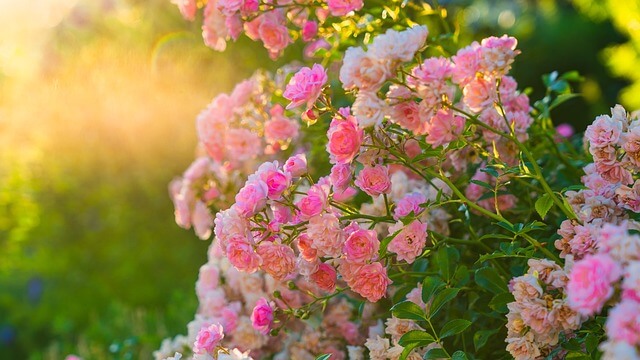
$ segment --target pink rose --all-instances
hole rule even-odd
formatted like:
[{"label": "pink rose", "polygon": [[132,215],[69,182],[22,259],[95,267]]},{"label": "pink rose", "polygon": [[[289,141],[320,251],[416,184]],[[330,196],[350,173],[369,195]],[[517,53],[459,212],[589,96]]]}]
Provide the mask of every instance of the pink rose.
[{"label": "pink rose", "polygon": [[298,249],[302,258],[308,262],[311,262],[317,259],[317,250],[312,247],[313,241],[305,232],[298,237],[297,242]]},{"label": "pink rose", "polygon": [[272,323],[274,319],[274,310],[269,302],[264,298],[260,298],[257,302],[252,312],[251,317],[252,324],[254,329],[260,332],[265,335],[269,333]]},{"label": "pink rose", "polygon": [[394,211],[394,217],[397,221],[400,218],[407,216],[413,212],[414,215],[417,215],[421,213],[423,209],[420,205],[426,203],[427,199],[425,195],[419,192],[411,192],[405,196],[396,203],[396,207]]},{"label": "pink rose", "polygon": [[290,157],[285,163],[283,167],[286,172],[289,172],[292,177],[299,177],[307,173],[307,162],[305,154],[298,154]]},{"label": "pink rose", "polygon": [[494,80],[480,77],[477,77],[466,85],[463,89],[463,101],[472,111],[479,112],[487,108],[491,108],[497,100],[496,89]]},{"label": "pink rose", "polygon": [[204,295],[208,292],[214,290],[218,288],[220,277],[218,267],[208,263],[200,267],[198,279],[196,283],[196,292],[199,298],[204,298]]},{"label": "pink rose", "polygon": [[351,179],[352,172],[351,171],[351,165],[343,163],[338,164],[334,164],[331,170],[330,178],[334,189],[343,190],[347,188]]},{"label": "pink rose", "polygon": [[376,302],[381,298],[385,296],[387,288],[392,282],[387,275],[386,269],[380,262],[376,262],[362,266],[353,279],[352,289],[359,294],[371,302]]},{"label": "pink rose", "polygon": [[240,271],[251,273],[255,272],[261,264],[262,260],[258,254],[254,250],[251,244],[245,239],[238,236],[235,236],[228,241],[226,252],[228,259],[233,266]]},{"label": "pink rose", "polygon": [[204,19],[202,27],[202,34],[205,44],[209,47],[217,51],[224,51],[226,48],[226,41],[228,33],[225,16],[216,8],[216,1],[212,1],[207,3],[204,10]]},{"label": "pink rose", "polygon": [[624,300],[609,311],[606,323],[606,332],[609,339],[616,341],[623,341],[629,344],[638,346],[640,343],[640,303],[629,300]]},{"label": "pink rose", "polygon": [[347,15],[350,11],[356,11],[360,10],[363,6],[363,0],[328,0],[327,2],[329,10],[333,16],[343,16]]},{"label": "pink rose", "polygon": [[306,196],[296,203],[296,205],[300,211],[300,216],[305,219],[308,219],[315,216],[320,214],[324,210],[327,205],[328,199],[328,195],[324,188],[321,185],[317,184],[311,187],[308,191]]},{"label": "pink rose", "polygon": [[602,254],[590,255],[575,263],[569,275],[569,281],[567,285],[567,296],[569,306],[583,315],[589,316],[599,312],[602,308],[604,304],[611,296],[614,290],[612,285],[621,275],[622,270],[618,264],[610,256]]},{"label": "pink rose", "polygon": [[303,26],[301,32],[303,41],[308,42],[314,39],[316,36],[318,32],[318,23],[315,21],[306,21]]},{"label": "pink rose", "polygon": [[307,229],[307,234],[312,240],[312,247],[318,250],[318,255],[324,257],[328,256],[336,258],[341,255],[345,239],[344,234],[340,226],[339,220],[334,214],[324,213],[323,214],[315,216],[309,219],[309,223]]},{"label": "pink rose", "polygon": [[242,6],[243,0],[217,0],[217,8],[226,16],[231,16],[235,13],[240,10],[241,6]]},{"label": "pink rose", "polygon": [[263,242],[257,249],[257,253],[262,259],[262,263],[261,268],[275,279],[278,280],[284,280],[290,277],[295,271],[295,267],[296,259],[293,250],[288,246],[280,244],[276,244],[269,242]]},{"label": "pink rose", "polygon": [[233,128],[227,130],[225,138],[228,155],[228,159],[236,161],[243,161],[255,158],[255,157],[261,153],[263,144],[259,136],[255,133],[247,129],[241,128]]},{"label": "pink rose", "polygon": [[345,53],[343,64],[341,68],[339,77],[345,89],[357,88],[361,90],[370,90],[374,92],[378,90],[391,76],[391,63],[385,59],[376,58],[359,47],[350,47]]},{"label": "pink rose", "polygon": [[196,201],[193,212],[191,220],[196,234],[200,239],[205,240],[209,239],[211,235],[214,222],[213,217],[208,207],[204,203],[200,201]]},{"label": "pink rose", "polygon": [[[268,193],[268,198],[273,199],[279,199],[284,191],[288,188],[291,183],[291,178],[288,173],[281,171],[278,167],[278,162],[271,162],[263,163],[258,169],[255,174],[249,177],[249,181],[262,181],[267,185]],[[260,180],[255,179],[256,175]]]},{"label": "pink rose", "polygon": [[199,354],[213,354],[216,348],[224,337],[222,325],[218,324],[213,324],[209,326],[201,328],[198,333],[193,349],[194,353]]},{"label": "pink rose", "polygon": [[346,260],[353,263],[364,263],[374,258],[378,253],[380,244],[375,231],[369,230],[359,229],[350,234],[344,244],[343,251],[346,257]]},{"label": "pink rose", "polygon": [[399,230],[401,230],[390,242],[387,249],[391,252],[396,253],[398,260],[404,260],[408,263],[412,263],[416,257],[420,255],[424,249],[426,243],[427,233],[427,223],[423,224],[419,220],[415,220],[405,227],[401,221],[389,228],[390,235]]},{"label": "pink rose", "polygon": [[607,115],[602,115],[597,117],[593,123],[586,128],[585,135],[592,147],[604,147],[608,145],[615,145],[620,138],[622,131],[622,123],[614,119]]},{"label": "pink rose", "polygon": [[278,57],[282,52],[292,41],[287,27],[283,23],[282,16],[278,16],[274,10],[261,16],[262,20],[258,28],[258,35],[264,44],[265,48],[269,51],[270,56],[274,58]]},{"label": "pink rose", "polygon": [[509,72],[511,64],[513,63],[514,59],[521,51],[515,49],[517,45],[517,41],[515,38],[504,35],[501,37],[490,37],[482,40],[481,44],[479,64],[480,62],[480,72],[488,73],[499,76],[504,75]]},{"label": "pink rose", "polygon": [[324,263],[320,263],[316,272],[310,275],[310,280],[315,284],[321,289],[328,292],[331,292],[335,289],[337,276],[336,271],[331,265]]},{"label": "pink rose", "polygon": [[276,105],[271,112],[272,118],[265,123],[264,133],[265,137],[270,144],[274,144],[280,142],[286,142],[298,137],[299,126],[297,122],[285,117],[281,112],[282,109],[280,105]]},{"label": "pink rose", "polygon": [[355,181],[355,185],[357,186],[366,193],[371,196],[378,196],[384,193],[390,193],[391,189],[391,182],[390,180],[387,166],[377,165],[375,166],[365,166],[358,174]]},{"label": "pink rose", "polygon": [[456,55],[451,58],[455,64],[452,76],[454,82],[463,86],[475,78],[479,70],[480,52],[481,49],[479,44],[474,41],[473,43],[459,50]]},{"label": "pink rose", "polygon": [[253,179],[253,181],[248,181],[242,189],[238,193],[235,198],[235,202],[234,206],[241,215],[246,217],[250,217],[256,214],[263,209],[266,205],[267,198],[269,191],[267,184],[263,181],[258,179]]},{"label": "pink rose", "polygon": [[177,5],[181,14],[185,20],[194,21],[197,9],[197,4],[196,0],[172,0],[171,2],[176,5]]},{"label": "pink rose", "polygon": [[283,96],[292,102],[286,107],[289,109],[297,107],[301,105],[306,104],[307,109],[312,108],[314,104],[320,95],[323,87],[326,83],[328,79],[326,71],[320,64],[314,64],[312,68],[304,67],[301,69],[292,77],[285,90]]},{"label": "pink rose", "polygon": [[425,141],[430,144],[435,148],[442,145],[447,145],[458,138],[464,130],[465,124],[465,118],[456,115],[450,110],[439,110],[426,127],[427,136]]},{"label": "pink rose", "polygon": [[572,125],[571,125],[567,123],[561,123],[563,124],[559,124],[556,128],[558,135],[564,138],[570,138],[575,132],[575,130]]},{"label": "pink rose", "polygon": [[358,128],[356,118],[352,116],[347,116],[346,120],[338,118],[334,118],[331,123],[327,135],[329,140],[327,144],[327,150],[331,156],[332,163],[347,163],[351,162],[358,152],[363,139],[363,130]]}]

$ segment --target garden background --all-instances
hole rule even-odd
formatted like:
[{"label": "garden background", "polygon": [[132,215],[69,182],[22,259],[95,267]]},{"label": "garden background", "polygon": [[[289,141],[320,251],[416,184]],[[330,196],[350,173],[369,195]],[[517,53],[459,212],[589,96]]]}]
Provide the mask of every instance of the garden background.
[{"label": "garden background", "polygon": [[[198,22],[186,23],[168,0],[43,0],[24,2],[0,0],[0,359],[62,359],[71,352],[89,359],[148,359],[164,337],[182,332],[198,306],[193,287],[200,266],[205,262],[208,243],[196,240],[192,232],[181,230],[173,221],[173,208],[166,184],[192,161],[196,141],[194,118],[218,92],[227,91],[257,68],[274,69],[292,59],[286,55],[300,52],[292,49],[276,62],[270,62],[261,46],[244,38],[220,54],[203,46]],[[555,110],[554,118],[571,124],[580,132],[595,115],[609,112],[608,105],[620,102],[630,110],[639,106],[640,71],[640,5],[633,1],[545,1],[439,1],[463,30],[467,42],[490,35],[509,34],[518,37],[521,54],[511,74],[524,86],[542,90],[541,74],[577,70],[585,79],[576,90],[584,95]]]}]

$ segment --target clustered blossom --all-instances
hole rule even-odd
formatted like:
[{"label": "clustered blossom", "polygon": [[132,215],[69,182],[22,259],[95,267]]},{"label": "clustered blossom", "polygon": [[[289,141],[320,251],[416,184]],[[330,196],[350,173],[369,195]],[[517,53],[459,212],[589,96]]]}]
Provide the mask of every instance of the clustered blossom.
[{"label": "clustered blossom", "polygon": [[[204,2],[202,33],[205,44],[216,51],[224,51],[229,40],[236,41],[243,33],[252,40],[262,42],[270,57],[274,59],[280,56],[287,47],[293,43],[295,38],[299,37],[308,44],[309,53],[328,44],[325,39],[317,35],[320,27],[331,30],[329,15],[336,17],[343,17],[349,15],[363,7],[363,0],[341,0],[269,1],[261,2],[257,0],[209,0]],[[202,2],[194,0],[172,0],[178,7],[182,15],[186,20],[193,21]]]},{"label": "clustered blossom", "polygon": [[560,333],[569,338],[580,326],[584,318],[567,304],[566,288],[568,279],[567,272],[551,261],[547,260],[528,259],[529,270],[525,275],[512,279],[508,287],[516,300],[507,305],[509,312],[507,316],[507,350],[516,360],[535,359],[544,359],[558,344]]}]

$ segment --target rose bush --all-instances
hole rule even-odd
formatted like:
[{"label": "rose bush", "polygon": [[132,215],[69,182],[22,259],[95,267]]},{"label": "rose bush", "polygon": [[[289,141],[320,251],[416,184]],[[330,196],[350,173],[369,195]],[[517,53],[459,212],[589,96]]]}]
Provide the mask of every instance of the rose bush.
[{"label": "rose bush", "polygon": [[[516,38],[495,35],[462,47],[451,32],[445,9],[420,2],[294,1],[209,0],[204,7],[204,42],[219,51],[242,33],[262,42],[273,59],[298,40],[308,43],[304,53],[322,63],[287,66],[274,76],[259,73],[227,94],[219,95],[196,121],[202,156],[170,187],[179,226],[193,226],[200,239],[214,238],[196,286],[200,306],[187,335],[165,340],[155,358],[176,358],[373,359],[564,358],[638,358],[640,322],[640,262],[639,189],[640,119],[619,106],[595,120],[582,139],[554,127],[549,112],[573,96],[569,83],[581,79],[576,73],[545,75],[546,97],[532,103],[508,72],[519,53]],[[324,160],[311,156],[319,150],[299,139],[319,128],[325,133]],[[185,17],[192,20],[201,2],[183,0],[177,3]],[[324,172],[323,162],[332,166]]]}]

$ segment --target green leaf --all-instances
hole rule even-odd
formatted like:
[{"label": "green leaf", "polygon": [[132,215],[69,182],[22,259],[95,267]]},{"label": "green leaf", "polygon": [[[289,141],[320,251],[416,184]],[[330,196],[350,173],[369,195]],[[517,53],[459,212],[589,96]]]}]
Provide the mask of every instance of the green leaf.
[{"label": "green leaf", "polygon": [[588,353],[593,353],[596,349],[599,343],[598,339],[594,334],[590,333],[585,337],[585,343],[586,349]]},{"label": "green leaf", "polygon": [[487,183],[479,180],[470,180],[470,182],[480,186],[488,189],[492,191],[494,190],[494,187]]},{"label": "green leaf", "polygon": [[384,257],[387,253],[387,249],[388,245],[402,230],[402,228],[392,233],[394,234],[390,234],[386,237],[380,242],[380,252],[379,250],[380,257]]},{"label": "green leaf", "polygon": [[422,330],[411,330],[403,335],[398,342],[401,346],[405,346],[412,343],[416,343],[420,346],[425,346],[435,342],[434,337],[430,334]]},{"label": "green leaf", "polygon": [[542,219],[544,219],[546,215],[553,205],[553,201],[549,194],[546,193],[535,201],[535,209]]},{"label": "green leaf", "polygon": [[399,360],[406,360],[407,358],[416,347],[421,346],[417,343],[410,343],[406,345],[403,350],[398,359]]},{"label": "green leaf", "polygon": [[452,360],[468,360],[468,358],[465,352],[459,350],[452,354]]},{"label": "green leaf", "polygon": [[584,77],[580,75],[578,71],[572,70],[574,71],[569,71],[561,75],[560,78],[561,79],[569,81],[576,81],[574,82],[584,81],[585,78]]},{"label": "green leaf", "polygon": [[432,348],[427,352],[423,358],[424,359],[439,359],[446,358],[448,357],[446,352],[441,348]]},{"label": "green leaf", "polygon": [[475,281],[478,285],[487,290],[491,292],[496,294],[501,293],[508,292],[508,288],[504,279],[502,279],[495,269],[490,267],[484,267],[477,270],[475,274]]},{"label": "green leaf", "polygon": [[460,289],[456,288],[446,288],[436,295],[429,309],[429,319],[436,315],[439,310],[447,303],[453,299],[458,293]]},{"label": "green leaf", "polygon": [[512,294],[507,292],[495,295],[489,303],[489,307],[494,310],[500,313],[508,313],[507,304],[515,300]]},{"label": "green leaf", "polygon": [[462,319],[454,319],[445,324],[442,328],[440,332],[440,338],[445,338],[450,336],[455,335],[463,331],[472,324],[470,321]]},{"label": "green leaf", "polygon": [[410,301],[404,301],[393,306],[391,309],[392,314],[398,318],[403,319],[407,319],[421,321],[426,321],[424,310],[420,307],[414,303]]},{"label": "green leaf", "polygon": [[564,93],[566,94],[561,94],[557,96],[555,100],[550,104],[549,109],[550,110],[554,109],[555,108],[565,102],[571,99],[582,96],[580,94],[568,93]]},{"label": "green leaf", "polygon": [[436,254],[436,257],[439,269],[444,279],[450,279],[454,272],[456,266],[459,259],[459,254],[457,250],[453,247],[448,246],[444,246],[439,249]]},{"label": "green leaf", "polygon": [[490,330],[480,330],[475,333],[473,338],[474,346],[476,351],[480,350],[487,342],[490,337],[495,334],[500,330],[498,329],[494,329]]},{"label": "green leaf", "polygon": [[331,354],[324,354],[319,356],[314,360],[326,360],[330,358],[331,356]]},{"label": "green leaf", "polygon": [[440,278],[434,276],[430,276],[425,278],[422,285],[422,298],[423,302],[428,303],[438,290],[444,286],[444,284]]}]

